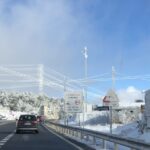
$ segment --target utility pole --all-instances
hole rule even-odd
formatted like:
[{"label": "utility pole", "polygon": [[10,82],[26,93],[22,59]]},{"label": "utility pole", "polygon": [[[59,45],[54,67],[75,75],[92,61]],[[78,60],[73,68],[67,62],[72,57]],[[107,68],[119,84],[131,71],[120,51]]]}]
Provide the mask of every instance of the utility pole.
[{"label": "utility pole", "polygon": [[[87,79],[87,71],[88,73],[87,66],[88,52],[88,51],[87,47],[84,47],[83,53],[84,59],[84,70],[85,82]],[[86,104],[85,102],[87,101],[87,85],[85,85],[84,90],[84,95],[83,108],[83,129],[84,127],[85,114],[85,110],[86,112],[87,110],[86,106],[85,108]]]},{"label": "utility pole", "polygon": [[[38,67],[38,74],[39,88],[39,95],[42,96],[43,96],[43,91],[44,77],[44,68],[43,64],[39,64]],[[42,113],[40,112],[41,110],[41,106],[44,104],[42,100],[40,102],[39,113]],[[43,108],[44,110],[44,107]]]},{"label": "utility pole", "polygon": [[88,50],[86,46],[84,49],[83,55],[84,53],[85,63],[85,80],[87,77],[87,65],[88,53],[87,54]]},{"label": "utility pole", "polygon": [[[115,83],[116,73],[115,68],[116,67],[112,66],[112,90],[115,91]],[[109,105],[110,117],[110,132],[112,135],[112,127],[113,123],[112,119],[113,115],[113,109],[112,104],[110,107]]]},{"label": "utility pole", "polygon": [[112,134],[112,106],[109,106],[109,108],[110,114],[109,112],[110,118],[109,117],[110,121],[109,119],[110,122],[110,134]]},{"label": "utility pole", "polygon": [[115,68],[116,67],[112,66],[112,88],[114,91],[115,87],[115,81],[116,73]]},{"label": "utility pole", "polygon": [[68,114],[66,110],[66,106],[65,95],[67,88],[66,89],[66,84],[67,80],[65,76],[64,77],[64,121],[65,125],[68,125]]}]

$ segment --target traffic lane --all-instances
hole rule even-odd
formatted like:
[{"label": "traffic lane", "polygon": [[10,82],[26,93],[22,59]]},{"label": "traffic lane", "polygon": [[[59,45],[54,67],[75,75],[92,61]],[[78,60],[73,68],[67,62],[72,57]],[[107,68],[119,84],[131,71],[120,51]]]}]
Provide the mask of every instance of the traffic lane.
[{"label": "traffic lane", "polygon": [[2,148],[2,150],[51,150],[49,149],[56,150],[77,150],[79,149],[75,147],[61,139],[54,134],[48,131],[45,127],[41,126],[39,126],[39,134],[34,133],[30,132],[26,133],[25,132],[20,134],[15,134]]},{"label": "traffic lane", "polygon": [[0,125],[0,140],[1,140],[8,135],[14,132],[14,131],[16,127],[16,123],[14,122],[7,122],[6,124]]}]

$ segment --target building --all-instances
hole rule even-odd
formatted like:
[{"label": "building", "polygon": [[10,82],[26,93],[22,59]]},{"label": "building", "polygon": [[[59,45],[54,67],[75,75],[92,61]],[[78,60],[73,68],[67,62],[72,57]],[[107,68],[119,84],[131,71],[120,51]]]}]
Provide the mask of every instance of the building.
[{"label": "building", "polygon": [[61,109],[60,104],[58,100],[55,100],[51,101],[47,106],[46,104],[42,106],[41,107],[39,111],[39,115],[41,115],[45,117],[46,119],[50,119],[57,120],[60,118],[60,113]]},{"label": "building", "polygon": [[150,131],[150,90],[147,90],[145,93],[145,112],[144,110],[145,115],[144,113],[146,119],[145,119],[147,127],[145,128]]}]

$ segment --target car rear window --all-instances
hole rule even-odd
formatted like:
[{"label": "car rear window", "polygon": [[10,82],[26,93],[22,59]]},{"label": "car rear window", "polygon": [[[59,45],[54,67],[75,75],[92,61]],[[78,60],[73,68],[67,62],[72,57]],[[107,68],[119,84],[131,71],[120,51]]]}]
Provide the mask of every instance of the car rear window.
[{"label": "car rear window", "polygon": [[32,115],[22,115],[24,116],[20,116],[19,120],[24,121],[35,121],[36,119],[36,117]]}]

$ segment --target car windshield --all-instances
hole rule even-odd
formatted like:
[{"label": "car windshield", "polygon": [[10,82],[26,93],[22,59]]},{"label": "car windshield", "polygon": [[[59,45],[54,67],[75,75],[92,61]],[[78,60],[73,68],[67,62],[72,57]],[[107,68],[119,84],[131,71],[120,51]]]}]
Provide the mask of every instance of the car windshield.
[{"label": "car windshield", "polygon": [[31,115],[23,115],[25,116],[20,116],[19,120],[22,121],[36,121],[36,117]]}]

